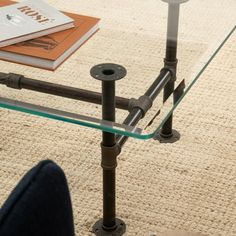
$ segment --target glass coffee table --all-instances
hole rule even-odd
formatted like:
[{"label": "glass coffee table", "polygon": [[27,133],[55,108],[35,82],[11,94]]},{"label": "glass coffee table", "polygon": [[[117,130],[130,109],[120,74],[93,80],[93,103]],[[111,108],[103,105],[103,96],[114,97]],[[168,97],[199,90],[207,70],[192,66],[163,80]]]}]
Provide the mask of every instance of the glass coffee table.
[{"label": "glass coffee table", "polygon": [[[71,67],[69,75],[65,64],[54,73],[36,69],[29,73],[23,71],[28,67],[22,66],[12,67],[12,71],[0,69],[0,107],[42,117],[100,130],[103,134],[101,146],[102,154],[103,182],[103,218],[94,223],[93,232],[97,235],[123,235],[126,229],[126,223],[116,217],[115,198],[115,171],[117,164],[117,158],[129,137],[146,140],[153,139],[163,142],[175,142],[180,138],[180,134],[172,128],[173,118],[173,112],[226,42],[235,31],[236,15],[232,9],[236,9],[236,2],[232,0],[210,0],[206,1],[192,0],[165,0],[161,1],[155,1],[156,9],[142,9],[139,15],[129,16],[133,11],[124,7],[116,8],[116,2],[109,13],[103,11],[104,6],[102,4],[95,10],[102,13],[97,16],[102,18],[100,31],[77,52],[82,51],[81,61]],[[114,12],[120,10],[125,12],[126,17],[120,17],[115,31],[109,23],[116,20]],[[114,63],[101,63],[111,59],[107,55],[114,55],[115,59],[117,54],[125,61],[121,65]],[[91,65],[84,75],[83,53],[91,53],[86,55]],[[146,29],[142,28],[141,21],[147,13],[150,17],[151,24],[145,23]],[[126,54],[126,47],[132,50],[133,55]],[[81,89],[79,84],[82,79],[86,81]],[[84,2],[81,7],[91,9]],[[140,49],[145,47],[145,52]]]}]

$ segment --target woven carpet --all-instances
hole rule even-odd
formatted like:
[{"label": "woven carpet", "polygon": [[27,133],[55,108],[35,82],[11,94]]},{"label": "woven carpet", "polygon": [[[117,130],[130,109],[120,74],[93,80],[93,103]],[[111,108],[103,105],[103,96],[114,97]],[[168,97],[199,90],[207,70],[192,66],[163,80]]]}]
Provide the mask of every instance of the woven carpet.
[{"label": "woven carpet", "polygon": [[[154,140],[143,141],[131,139],[126,143],[118,160],[117,177],[117,215],[127,223],[127,235],[153,235],[174,229],[200,233],[210,236],[236,236],[236,75],[236,33],[234,33],[227,42],[177,109],[174,116],[174,126],[181,134],[181,139],[173,144],[161,144]],[[90,235],[91,226],[102,216],[102,180],[100,162],[100,150],[101,132],[82,127],[1,109],[0,114],[0,205],[4,202],[10,192],[25,172],[42,159],[51,159],[57,162],[64,170],[68,179],[73,204],[76,232],[77,236],[85,236]],[[158,72],[162,65],[163,51],[155,53],[156,42],[155,31],[155,7],[156,0],[140,1],[93,0],[89,1],[73,0],[67,2],[60,0],[48,0],[47,2],[62,10],[78,12],[103,18],[100,31],[54,73],[6,62],[0,62],[0,71],[5,72],[15,72],[37,79],[93,90],[100,91],[100,83],[92,80],[88,71],[93,65],[105,62],[112,62],[124,65],[129,70],[128,78],[119,82],[116,89],[119,96],[132,97],[137,93],[142,94]],[[38,98],[45,105],[59,105],[49,96],[37,94]],[[91,104],[81,103],[77,110],[89,113]],[[198,51],[205,48],[200,41],[191,46]],[[30,101],[36,93],[25,91]],[[122,112],[117,119],[123,119],[127,113]],[[132,75],[140,83],[132,84]],[[235,8],[224,16],[235,14]],[[220,2],[230,3],[232,0],[225,0]],[[149,79],[148,83],[144,83],[144,78]],[[67,100],[69,105],[75,101]],[[99,105],[96,113],[100,113]],[[198,1],[200,5],[205,1]],[[162,16],[166,16],[165,10]],[[192,57],[188,60],[196,60]]]}]

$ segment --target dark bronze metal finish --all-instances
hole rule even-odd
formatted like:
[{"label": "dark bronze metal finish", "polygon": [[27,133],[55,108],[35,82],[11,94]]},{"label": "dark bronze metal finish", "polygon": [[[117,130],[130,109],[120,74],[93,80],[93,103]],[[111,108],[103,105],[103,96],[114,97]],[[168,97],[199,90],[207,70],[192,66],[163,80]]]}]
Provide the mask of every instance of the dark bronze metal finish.
[{"label": "dark bronze metal finish", "polygon": [[[86,102],[89,102],[97,104],[101,104],[102,102],[102,97],[101,93],[99,93],[87,90],[71,87],[43,81],[27,78],[22,75],[10,74],[0,73],[0,84],[4,84],[8,86],[9,87],[17,89],[24,89],[31,90],[43,93],[59,96]],[[120,97],[116,97],[116,108],[127,110],[129,109],[129,105],[130,99]]]},{"label": "dark bronze metal finish", "polygon": [[[145,99],[145,104],[134,103],[133,107],[130,110],[130,112],[126,119],[124,120],[123,124],[125,124],[131,126],[135,126],[138,122],[139,120],[143,118],[145,114],[151,107],[152,102],[153,102],[166,84],[170,81],[171,77],[171,72],[165,68],[161,70],[160,74],[149,88],[144,95]],[[116,138],[117,144],[119,145],[120,149],[120,151],[122,147],[128,139],[128,137],[126,136],[117,135]],[[146,102],[147,98],[150,102],[149,104]],[[132,98],[131,100],[131,105],[132,103]],[[138,102],[142,102],[142,100],[140,101]],[[143,97],[142,95],[141,98]]]},{"label": "dark bronze metal finish", "polygon": [[[116,178],[117,156],[119,152],[118,147],[116,143],[116,137],[114,133],[103,132],[103,136],[101,145],[102,155],[102,160],[101,165],[103,169],[103,218],[96,222],[93,228],[93,234],[100,236],[120,236],[125,233],[126,227],[125,223],[121,220],[116,218]],[[120,65],[112,64],[101,64],[93,67],[90,71],[90,73],[94,78],[102,81],[102,118],[103,120],[115,122],[115,81],[123,78],[126,74],[126,69]]]},{"label": "dark bronze metal finish", "polygon": [[154,138],[154,140],[158,140],[161,143],[173,143],[177,142],[180,138],[181,136],[179,132],[177,130],[173,129],[172,130],[172,135],[171,137],[167,136],[166,138],[163,134],[161,136],[159,132]]},{"label": "dark bronze metal finish", "polygon": [[[180,138],[181,136],[179,132],[177,130],[173,129],[172,128],[172,133],[171,138],[168,134],[166,137],[164,134],[159,133],[153,138],[161,143],[173,143],[177,142]],[[173,93],[174,99],[174,103],[177,103],[182,96],[184,92],[185,86],[185,80],[182,80],[180,84],[178,86],[174,91]]]},{"label": "dark bronze metal finish", "polygon": [[[179,17],[179,13],[180,3],[185,2],[185,1],[168,0],[169,5],[168,10],[168,19],[167,34],[166,51],[166,55],[164,61],[164,67],[170,71],[172,75],[172,79],[167,83],[164,89],[163,98],[163,102],[165,102],[173,92],[176,78],[177,60],[177,51],[178,35]],[[164,124],[160,133],[161,136],[166,139],[171,138],[173,135],[172,128],[173,114],[171,114]]]},{"label": "dark bronze metal finish", "polygon": [[112,231],[112,232],[108,230],[108,231],[103,228],[103,221],[101,218],[100,220],[96,222],[92,229],[92,232],[97,236],[119,236],[124,234],[126,230],[126,226],[124,222],[122,220],[118,219],[116,219],[116,223],[117,227],[113,230]]},{"label": "dark bronze metal finish", "polygon": [[109,82],[119,80],[125,77],[127,73],[126,69],[123,66],[111,63],[103,63],[105,64],[100,64],[93,67],[90,71],[91,76],[98,80],[104,81],[108,81]]}]

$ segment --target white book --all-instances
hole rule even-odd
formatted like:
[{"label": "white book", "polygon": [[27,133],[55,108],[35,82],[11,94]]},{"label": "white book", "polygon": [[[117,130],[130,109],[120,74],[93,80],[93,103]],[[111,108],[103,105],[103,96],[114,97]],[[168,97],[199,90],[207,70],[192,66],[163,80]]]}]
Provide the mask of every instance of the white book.
[{"label": "white book", "polygon": [[73,19],[65,15],[59,11],[40,0],[29,0],[7,6],[0,7],[0,47],[4,47],[9,45],[39,37],[60,31],[70,28],[74,27]]}]

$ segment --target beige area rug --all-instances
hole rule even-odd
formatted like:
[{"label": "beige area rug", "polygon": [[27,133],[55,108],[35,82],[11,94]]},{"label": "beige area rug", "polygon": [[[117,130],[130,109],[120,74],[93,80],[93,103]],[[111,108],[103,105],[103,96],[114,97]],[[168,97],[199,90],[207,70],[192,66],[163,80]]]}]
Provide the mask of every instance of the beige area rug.
[{"label": "beige area rug", "polygon": [[[236,79],[236,34],[235,32],[176,111],[173,126],[182,133],[180,141],[174,144],[160,144],[155,140],[143,141],[131,139],[127,142],[119,158],[117,173],[117,215],[127,223],[127,236],[138,235],[142,236],[157,235],[166,231],[181,230],[212,236],[236,236]],[[47,1],[62,10],[75,11],[103,18],[100,31],[54,73],[0,61],[0,71],[21,73],[29,77],[93,90],[100,91],[100,83],[91,81],[88,71],[95,63],[112,62],[124,65],[129,73],[126,79],[119,82],[117,91],[118,95],[128,97],[142,94],[161,68],[165,42],[157,39],[155,31],[159,19],[166,20],[166,7],[162,12],[164,16],[156,19],[156,0],[141,1],[91,0],[92,1],[72,0],[67,2],[60,0]],[[10,192],[25,172],[40,160],[49,158],[61,165],[67,175],[72,197],[76,232],[78,236],[91,235],[90,230],[95,221],[101,217],[102,199],[101,185],[100,148],[101,132],[90,129],[1,109],[0,114],[0,205],[4,202]],[[179,55],[191,55],[186,59],[190,63],[195,62],[199,54],[207,49],[203,41],[207,40],[206,34],[195,35],[195,30],[186,32],[179,37],[186,37],[191,34],[194,39],[191,44],[184,41],[180,43]],[[37,99],[43,104],[55,107],[59,105],[67,107],[76,101],[71,101],[64,103],[46,96],[37,94]],[[1,96],[19,97],[22,92],[8,90],[1,88]],[[76,113],[82,111],[89,114],[91,105],[79,103]],[[191,69],[183,65],[181,77],[186,77],[192,73]],[[34,100],[35,93],[24,91],[29,101]],[[225,15],[222,21],[235,14],[235,9]],[[157,31],[165,33],[165,23]],[[100,106],[93,112],[95,116],[100,114]],[[123,111],[117,118],[122,119],[127,115]],[[206,2],[193,0],[194,4],[206,4]],[[233,0],[223,0],[218,2],[230,4]],[[201,21],[211,13],[201,15]],[[144,77],[149,82],[144,84]],[[219,30],[225,25],[219,25]],[[187,23],[182,26],[188,27]],[[135,78],[135,83],[131,80]]]},{"label": "beige area rug", "polygon": [[203,236],[202,234],[196,233],[188,233],[190,232],[176,230],[176,231],[167,232],[159,235],[160,236]]}]

